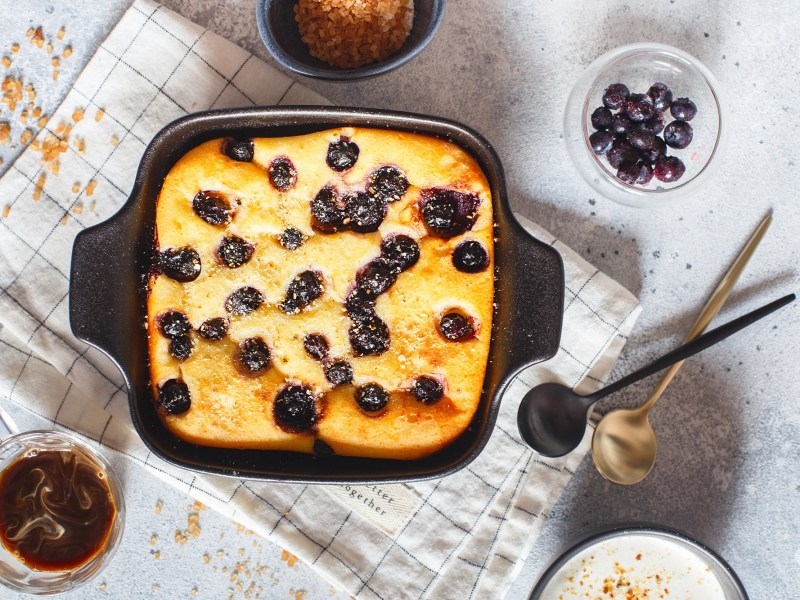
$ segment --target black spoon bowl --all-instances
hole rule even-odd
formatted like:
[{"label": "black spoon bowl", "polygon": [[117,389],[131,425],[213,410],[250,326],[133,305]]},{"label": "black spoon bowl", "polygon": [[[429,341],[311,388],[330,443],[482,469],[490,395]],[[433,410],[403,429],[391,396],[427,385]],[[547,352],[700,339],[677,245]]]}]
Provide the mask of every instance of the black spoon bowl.
[{"label": "black spoon bowl", "polygon": [[789,294],[702,335],[670,352],[654,362],[591,394],[585,395],[578,394],[568,387],[558,383],[544,383],[533,388],[523,397],[518,412],[517,422],[521,437],[529,446],[543,456],[559,457],[569,453],[579,445],[585,434],[588,412],[594,403],[623,388],[704,350],[795,300],[795,294]]}]

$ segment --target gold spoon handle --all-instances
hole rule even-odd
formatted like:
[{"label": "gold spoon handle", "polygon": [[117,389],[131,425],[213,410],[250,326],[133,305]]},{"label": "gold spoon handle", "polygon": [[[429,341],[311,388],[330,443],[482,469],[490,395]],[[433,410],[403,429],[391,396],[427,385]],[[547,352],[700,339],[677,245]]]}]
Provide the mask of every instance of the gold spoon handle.
[{"label": "gold spoon handle", "polygon": [[[771,209],[756,229],[735,261],[721,280],[713,292],[684,341],[690,341],[702,333],[719,312],[730,294],[734,286],[772,221],[772,212]],[[645,403],[640,406],[638,410],[645,414],[661,396],[685,361],[681,361],[671,366],[665,373]]]}]

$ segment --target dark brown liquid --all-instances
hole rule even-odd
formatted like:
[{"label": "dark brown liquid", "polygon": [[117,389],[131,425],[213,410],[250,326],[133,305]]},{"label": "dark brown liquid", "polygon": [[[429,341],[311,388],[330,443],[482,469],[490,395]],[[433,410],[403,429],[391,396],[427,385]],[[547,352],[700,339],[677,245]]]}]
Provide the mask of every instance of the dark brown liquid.
[{"label": "dark brown liquid", "polygon": [[43,571],[68,571],[85,564],[105,547],[117,511],[103,471],[76,452],[46,450],[21,457],[0,474],[0,541],[19,560],[32,569]]}]

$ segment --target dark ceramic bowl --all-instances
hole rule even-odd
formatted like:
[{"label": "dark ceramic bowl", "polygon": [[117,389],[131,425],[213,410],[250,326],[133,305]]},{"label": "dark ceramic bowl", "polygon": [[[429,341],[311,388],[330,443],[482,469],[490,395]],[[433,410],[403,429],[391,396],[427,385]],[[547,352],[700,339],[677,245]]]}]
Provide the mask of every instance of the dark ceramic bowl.
[{"label": "dark ceramic bowl", "polygon": [[[476,132],[456,122],[414,114],[351,108],[272,107],[225,110],[193,114],[177,120],[157,134],[144,153],[129,200],[112,219],[81,232],[75,240],[72,259],[69,308],[73,334],[107,353],[120,368],[127,384],[132,423],[149,449],[164,460],[189,469],[223,475],[277,481],[332,483],[395,482],[441,477],[466,466],[479,454],[488,440],[497,417],[501,397],[514,375],[526,367],[554,356],[560,343],[564,288],[563,264],[557,250],[531,237],[513,217],[507,196],[502,166],[492,147]],[[496,234],[495,257],[495,310],[489,360],[479,406],[468,429],[445,449],[425,458],[407,461],[332,456],[328,457],[276,451],[227,449],[197,446],[174,437],[158,418],[150,392],[146,331],[146,281],[154,255],[154,225],[156,200],[167,172],[185,152],[207,140],[231,135],[271,137],[303,134],[345,125],[409,131],[449,139],[474,156],[486,175],[493,195]]]},{"label": "dark ceramic bowl", "polygon": [[257,0],[256,19],[260,35],[264,44],[278,63],[285,68],[298,74],[321,79],[340,81],[349,81],[370,78],[393,70],[408,62],[422,51],[432,39],[442,19],[444,11],[444,0],[414,0],[414,14],[412,27],[408,37],[400,49],[384,61],[353,69],[338,69],[312,56],[300,36],[293,12],[296,0]]},{"label": "dark ceramic bowl", "polygon": [[721,587],[725,600],[748,600],[748,596],[739,578],[725,560],[705,545],[680,531],[658,525],[642,523],[634,523],[601,528],[584,536],[577,542],[572,543],[553,560],[544,571],[530,593],[529,600],[543,600],[552,596],[548,586],[571,560],[585,550],[604,541],[627,536],[651,536],[671,543],[695,556],[708,565],[709,570]]}]

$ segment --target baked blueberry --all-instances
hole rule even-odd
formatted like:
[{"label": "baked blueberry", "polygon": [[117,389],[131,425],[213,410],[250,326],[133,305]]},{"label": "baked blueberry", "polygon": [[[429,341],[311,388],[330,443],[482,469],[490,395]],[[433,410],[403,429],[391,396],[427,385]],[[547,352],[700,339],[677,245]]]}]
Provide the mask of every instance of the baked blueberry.
[{"label": "baked blueberry", "polygon": [[338,360],[324,366],[324,373],[326,378],[332,385],[337,386],[344,385],[352,382],[353,378],[353,371],[351,366],[346,360]]},{"label": "baked blueberry", "polygon": [[374,299],[375,298],[389,289],[396,279],[396,274],[389,264],[382,258],[377,258],[370,262],[356,277],[356,283],[357,287],[363,290],[366,297]]},{"label": "baked blueberry", "polygon": [[605,91],[602,97],[602,100],[605,107],[612,110],[617,110],[623,107],[629,96],[629,90],[623,83],[613,83]]},{"label": "baked blueberry", "polygon": [[238,359],[240,363],[247,371],[254,372],[262,371],[269,367],[271,356],[270,351],[265,341],[259,337],[245,339],[240,345]]},{"label": "baked blueberry", "polygon": [[367,233],[376,231],[385,218],[387,211],[387,205],[385,199],[362,192],[356,192],[346,196],[344,209],[346,221],[350,228],[354,231],[361,233]]},{"label": "baked blueberry", "polygon": [[672,116],[676,119],[683,121],[690,121],[696,116],[697,108],[693,101],[687,98],[678,98],[671,103],[670,110]]},{"label": "baked blueberry", "polygon": [[409,181],[403,172],[396,167],[388,166],[382,166],[371,173],[368,178],[367,188],[367,192],[371,195],[378,197],[387,202],[394,202],[400,199],[409,187]]},{"label": "baked blueberry", "polygon": [[191,399],[188,387],[183,381],[176,379],[170,379],[160,386],[158,394],[158,402],[169,414],[178,414],[188,411],[191,405]]},{"label": "baked blueberry", "polygon": [[489,262],[489,256],[487,251],[480,242],[473,240],[463,242],[456,247],[452,255],[452,261],[455,268],[460,271],[467,273],[477,273],[487,269]]},{"label": "baked blueberry", "polygon": [[355,393],[355,399],[359,407],[364,411],[368,413],[375,413],[384,409],[388,403],[389,395],[381,386],[375,383],[369,383],[358,388]]},{"label": "baked blueberry", "polygon": [[310,205],[312,218],[312,226],[315,230],[327,233],[333,233],[346,228],[344,223],[345,217],[344,211],[340,204],[338,194],[332,186],[327,186],[322,188],[312,200]]},{"label": "baked blueberry", "polygon": [[158,328],[163,335],[169,339],[173,339],[187,333],[191,330],[191,325],[188,319],[182,312],[174,310],[170,310],[159,315],[156,320]]},{"label": "baked blueberry", "polygon": [[357,161],[360,151],[359,146],[346,137],[342,137],[337,140],[329,144],[326,158],[326,162],[331,169],[340,172],[347,170],[353,167]]},{"label": "baked blueberry", "polygon": [[223,141],[223,153],[230,158],[236,161],[243,162],[251,162],[254,157],[254,145],[251,139],[236,139],[228,137]]},{"label": "baked blueberry", "polygon": [[304,336],[303,344],[305,351],[313,358],[317,360],[321,360],[325,359],[329,351],[329,343],[324,335],[315,333],[311,333]]},{"label": "baked blueberry", "polygon": [[385,239],[381,242],[381,257],[390,267],[394,272],[398,274],[412,267],[418,262],[420,255],[420,249],[418,243],[410,237],[405,235],[396,235]]},{"label": "baked blueberry", "polygon": [[161,251],[158,256],[158,266],[164,274],[173,279],[180,282],[189,282],[194,280],[201,274],[201,260],[197,251],[187,246],[179,248],[171,248]]},{"label": "baked blueberry", "polygon": [[323,280],[320,274],[313,271],[304,271],[295,277],[289,284],[285,298],[280,305],[281,310],[288,314],[296,314],[306,307],[323,294]]},{"label": "baked blueberry", "polygon": [[297,180],[297,172],[291,160],[286,157],[277,157],[271,162],[268,168],[268,174],[271,184],[278,190],[284,192],[294,186]]},{"label": "baked blueberry", "polygon": [[439,331],[447,340],[455,342],[460,341],[464,341],[471,338],[475,335],[475,330],[470,318],[456,312],[450,312],[441,317],[439,325]]},{"label": "baked blueberry", "polygon": [[433,404],[441,399],[444,390],[440,382],[435,378],[427,376],[420,376],[415,381],[411,391],[412,395],[421,402],[428,405]]},{"label": "baked blueberry", "polygon": [[225,302],[225,308],[227,312],[240,316],[249,314],[254,311],[263,303],[265,299],[262,293],[255,288],[249,286],[245,286],[236,290],[229,295]]},{"label": "baked blueberry", "polygon": [[693,131],[691,125],[684,121],[676,120],[668,124],[664,130],[663,138],[666,144],[672,148],[681,149],[686,148],[691,142],[693,138]]},{"label": "baked blueberry", "polygon": [[350,292],[345,300],[345,309],[351,318],[357,318],[370,317],[375,314],[374,303],[375,299],[363,288],[356,287]]},{"label": "baked blueberry", "polygon": [[273,413],[276,423],[285,430],[298,433],[311,430],[318,419],[316,408],[316,397],[308,386],[291,384],[282,389],[277,395],[273,407]]},{"label": "baked blueberry", "polygon": [[189,335],[184,334],[171,339],[169,345],[169,353],[175,358],[179,360],[185,360],[190,356],[193,349],[193,344]]},{"label": "baked blueberry", "polygon": [[206,222],[212,225],[217,226],[225,225],[231,222],[235,211],[225,195],[221,192],[209,190],[204,190],[197,193],[192,202],[193,211],[202,219]]},{"label": "baked blueberry", "polygon": [[228,319],[223,317],[218,317],[207,320],[201,324],[198,330],[199,335],[207,340],[216,341],[223,339],[227,333],[229,324]]},{"label": "baked blueberry", "polygon": [[290,227],[281,233],[279,241],[281,245],[288,250],[294,250],[302,246],[305,240],[304,234],[298,229]]},{"label": "baked blueberry", "polygon": [[430,234],[434,236],[447,239],[461,234],[470,229],[477,219],[480,199],[477,195],[459,192],[455,190],[442,188],[431,188],[422,191],[420,202],[423,219]]},{"label": "baked blueberry", "polygon": [[235,235],[228,235],[223,240],[217,250],[217,256],[221,264],[231,268],[237,268],[248,262],[252,256],[254,251],[254,245]]},{"label": "baked blueberry", "polygon": [[649,89],[647,93],[651,100],[656,111],[662,112],[667,110],[670,106],[673,100],[673,94],[669,87],[662,83],[654,83]]},{"label": "baked blueberry", "polygon": [[369,315],[353,319],[348,332],[351,346],[355,356],[380,355],[389,348],[390,340],[388,326],[374,313]]},{"label": "baked blueberry", "polygon": [[321,440],[315,438],[313,446],[313,450],[316,455],[323,456],[330,456],[335,455],[333,448],[328,444]]}]

